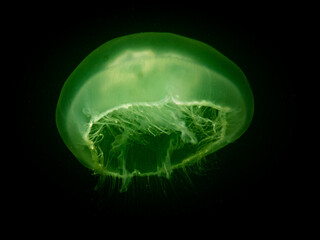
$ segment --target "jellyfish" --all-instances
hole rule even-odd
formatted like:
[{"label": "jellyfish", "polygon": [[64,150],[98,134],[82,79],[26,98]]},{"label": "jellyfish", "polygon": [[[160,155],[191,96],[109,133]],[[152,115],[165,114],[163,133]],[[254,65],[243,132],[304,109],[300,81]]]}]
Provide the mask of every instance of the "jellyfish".
[{"label": "jellyfish", "polygon": [[99,176],[120,181],[119,192],[126,192],[133,178],[156,176],[170,179],[175,170],[199,162],[208,155],[235,141],[247,130],[253,117],[254,103],[252,91],[245,75],[238,66],[211,46],[196,40],[170,33],[147,32],[118,37],[103,44],[87,56],[70,75],[64,84],[59,97],[56,110],[56,125],[62,139],[67,147],[80,162]]}]

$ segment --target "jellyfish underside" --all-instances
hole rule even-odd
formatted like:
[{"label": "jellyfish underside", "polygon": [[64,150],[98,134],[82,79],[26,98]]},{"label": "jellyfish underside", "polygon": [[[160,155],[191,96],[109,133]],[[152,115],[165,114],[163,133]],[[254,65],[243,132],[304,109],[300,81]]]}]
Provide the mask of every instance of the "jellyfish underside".
[{"label": "jellyfish underside", "polygon": [[236,65],[212,48],[199,42],[176,35],[164,33],[144,33],[131,35],[113,40],[103,45],[87,57],[70,76],[64,86],[59,99],[56,115],[58,129],[65,143],[79,161],[102,177],[108,176],[112,179],[121,179],[120,191],[126,191],[133,177],[159,176],[169,178],[175,169],[191,165],[240,137],[250,124],[253,112],[253,102],[251,90],[244,75]]},{"label": "jellyfish underside", "polygon": [[[174,168],[180,167],[193,161],[199,160],[205,156],[212,145],[217,144],[224,138],[226,124],[223,109],[219,109],[211,104],[206,102],[180,103],[172,99],[167,99],[159,103],[151,104],[132,104],[119,107],[109,112],[98,120],[91,124],[91,128],[88,136],[91,146],[93,157],[99,167],[96,171],[102,174],[129,179],[136,175],[140,176],[157,175],[169,178]],[[121,188],[126,189],[125,185]]]},{"label": "jellyfish underside", "polygon": [[210,106],[192,105],[182,105],[171,102],[167,102],[160,105],[133,105],[116,109],[109,113],[98,121],[93,123],[88,137],[93,142],[92,149],[96,150],[97,159],[107,172],[122,175],[125,173],[146,174],[160,174],[169,177],[172,167],[180,164],[190,156],[197,155],[200,149],[204,148],[210,143],[217,141],[222,137],[223,125],[219,111]]}]

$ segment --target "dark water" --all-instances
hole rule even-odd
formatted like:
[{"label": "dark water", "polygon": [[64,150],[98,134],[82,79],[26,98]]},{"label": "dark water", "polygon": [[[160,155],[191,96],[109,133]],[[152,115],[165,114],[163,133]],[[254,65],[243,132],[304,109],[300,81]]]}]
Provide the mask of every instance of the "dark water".
[{"label": "dark water", "polygon": [[[246,17],[241,14],[229,16],[213,14],[210,10],[204,8],[194,9],[164,9],[130,6],[126,8],[117,8],[109,10],[108,14],[70,13],[62,11],[59,16],[39,13],[29,17],[23,25],[23,78],[13,85],[17,91],[16,106],[16,118],[19,123],[16,131],[20,144],[17,161],[21,167],[23,179],[19,183],[19,196],[15,200],[22,213],[43,217],[63,216],[70,217],[101,217],[107,215],[116,218],[139,215],[158,216],[193,216],[218,218],[224,216],[249,216],[253,217],[277,215],[286,215],[291,212],[288,204],[294,196],[293,191],[298,186],[292,170],[296,160],[292,153],[295,134],[295,79],[291,72],[294,61],[290,43],[293,33],[292,27],[288,26],[280,13],[274,11],[270,20],[267,14],[252,13]],[[172,32],[202,41],[217,49],[237,64],[246,75],[252,87],[255,100],[255,114],[250,128],[240,139],[208,157],[205,163],[188,170],[191,183],[182,170],[172,177],[172,181],[151,178],[147,181],[140,179],[133,179],[132,187],[125,193],[93,190],[99,179],[80,164],[64,145],[56,129],[55,122],[55,109],[59,94],[64,82],[77,65],[93,50],[106,41],[119,36],[144,31]],[[117,186],[117,182],[110,184],[106,178],[105,189],[110,189]],[[198,174],[199,167],[203,171]]]}]

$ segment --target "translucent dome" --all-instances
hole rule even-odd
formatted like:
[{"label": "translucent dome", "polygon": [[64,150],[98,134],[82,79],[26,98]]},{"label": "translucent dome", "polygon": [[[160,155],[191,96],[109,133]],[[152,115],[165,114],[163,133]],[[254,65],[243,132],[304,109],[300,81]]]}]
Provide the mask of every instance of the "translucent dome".
[{"label": "translucent dome", "polygon": [[121,191],[126,191],[133,176],[140,177],[154,175],[170,178],[175,168],[180,168],[188,164],[193,164],[209,154],[214,152],[240,137],[249,126],[253,115],[254,103],[251,89],[247,80],[240,68],[212,47],[198,41],[171,33],[138,33],[114,39],[102,45],[87,56],[71,74],[63,86],[56,110],[56,121],[59,132],[66,145],[80,162],[97,174],[121,179]]}]

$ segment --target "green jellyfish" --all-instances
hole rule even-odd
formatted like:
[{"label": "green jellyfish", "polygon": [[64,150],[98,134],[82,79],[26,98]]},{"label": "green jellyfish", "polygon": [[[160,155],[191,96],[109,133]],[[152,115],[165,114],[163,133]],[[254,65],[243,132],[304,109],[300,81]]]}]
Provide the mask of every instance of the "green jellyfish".
[{"label": "green jellyfish", "polygon": [[170,33],[155,33],[151,32],[128,35],[111,40],[96,49],[86,57],[72,73],[63,86],[56,109],[56,122],[58,130],[65,144],[79,161],[96,174],[121,182],[119,191],[126,191],[133,177],[144,177],[152,175],[169,178],[176,169],[193,164],[239,138],[249,126],[253,116],[254,103],[252,91],[244,74],[239,67],[212,47],[193,39]]}]

